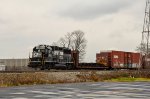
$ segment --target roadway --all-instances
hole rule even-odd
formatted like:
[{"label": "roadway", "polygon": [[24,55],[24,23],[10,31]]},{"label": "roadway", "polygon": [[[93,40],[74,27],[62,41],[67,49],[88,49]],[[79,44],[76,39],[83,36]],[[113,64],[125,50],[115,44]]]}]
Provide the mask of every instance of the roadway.
[{"label": "roadway", "polygon": [[149,99],[150,95],[150,82],[134,82],[128,83],[124,82],[120,83],[108,82],[101,82],[97,83],[89,83],[63,84],[45,85],[40,85],[26,86],[16,87],[0,88],[0,99],[52,99],[71,99],[69,98],[76,99],[105,99],[128,99],[138,99],[136,98],[143,99]]}]

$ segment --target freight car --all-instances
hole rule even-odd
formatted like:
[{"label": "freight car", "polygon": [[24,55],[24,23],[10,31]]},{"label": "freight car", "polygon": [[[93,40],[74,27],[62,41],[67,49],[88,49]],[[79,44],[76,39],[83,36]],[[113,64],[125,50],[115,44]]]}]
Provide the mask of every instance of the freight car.
[{"label": "freight car", "polygon": [[96,54],[96,62],[102,64],[111,68],[112,69],[136,69],[141,68],[140,61],[140,53],[129,52],[119,51],[115,51],[111,50],[113,51],[101,51],[101,52]]}]

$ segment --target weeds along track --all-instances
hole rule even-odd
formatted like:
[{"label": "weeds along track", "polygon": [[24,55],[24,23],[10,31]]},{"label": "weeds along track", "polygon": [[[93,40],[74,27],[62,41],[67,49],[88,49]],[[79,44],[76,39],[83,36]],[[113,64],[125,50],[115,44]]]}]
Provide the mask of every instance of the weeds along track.
[{"label": "weeds along track", "polygon": [[[134,71],[132,72],[137,71],[139,70],[12,70],[13,71],[0,71],[0,73],[31,73],[44,72],[109,72],[114,71],[112,72],[117,71],[132,71],[130,72]],[[140,70],[141,71],[150,71],[150,70]]]}]

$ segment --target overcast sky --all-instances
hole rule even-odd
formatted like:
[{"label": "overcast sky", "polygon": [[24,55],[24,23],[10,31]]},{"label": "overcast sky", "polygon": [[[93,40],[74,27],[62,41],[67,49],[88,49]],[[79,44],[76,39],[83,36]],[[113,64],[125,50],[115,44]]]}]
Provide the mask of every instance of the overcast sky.
[{"label": "overcast sky", "polygon": [[28,57],[30,51],[31,53],[33,47],[39,44],[46,44],[50,45],[54,42],[58,41],[60,37],[63,37],[67,32],[71,32],[75,30],[82,30],[85,34],[86,38],[88,42],[86,52],[87,50],[85,61],[91,62],[95,62],[96,53],[100,52],[100,50],[116,50],[131,51],[135,51],[136,46],[141,42],[142,29],[144,18],[145,0],[0,0],[0,58],[23,58]]}]

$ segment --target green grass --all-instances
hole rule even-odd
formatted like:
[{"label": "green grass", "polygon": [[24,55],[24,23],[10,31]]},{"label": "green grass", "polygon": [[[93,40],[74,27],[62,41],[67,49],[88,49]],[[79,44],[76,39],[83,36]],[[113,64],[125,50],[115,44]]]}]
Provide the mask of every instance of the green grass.
[{"label": "green grass", "polygon": [[113,82],[150,82],[150,78],[138,78],[124,77],[120,77],[118,78],[107,80],[104,81]]}]

